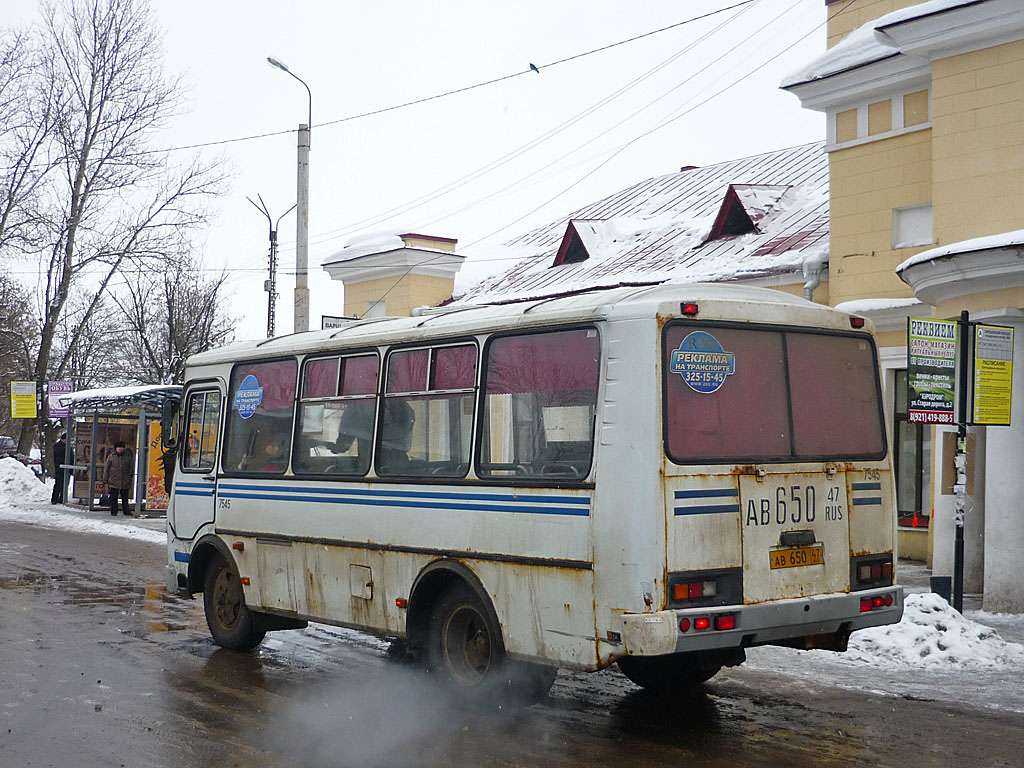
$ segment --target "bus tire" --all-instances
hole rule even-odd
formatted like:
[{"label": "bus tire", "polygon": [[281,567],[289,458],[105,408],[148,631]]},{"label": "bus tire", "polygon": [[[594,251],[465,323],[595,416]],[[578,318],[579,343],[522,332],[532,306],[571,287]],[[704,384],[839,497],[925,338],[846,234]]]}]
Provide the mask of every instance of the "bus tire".
[{"label": "bus tire", "polygon": [[204,582],[204,611],[211,634],[216,643],[225,648],[238,651],[248,651],[259,645],[267,631],[258,627],[255,613],[246,606],[238,573],[233,564],[221,555],[216,555],[206,570]]},{"label": "bus tire", "polygon": [[622,673],[635,684],[649,690],[665,690],[691,687],[707,681],[720,671],[722,664],[717,662],[714,657],[697,652],[653,656],[628,656],[620,658],[617,663]]},{"label": "bus tire", "polygon": [[439,677],[443,684],[460,698],[473,704],[522,705],[535,703],[546,695],[554,680],[558,668],[511,660],[506,655],[499,625],[490,607],[465,582],[457,581],[442,592],[434,606],[427,629],[426,660],[428,668]]}]

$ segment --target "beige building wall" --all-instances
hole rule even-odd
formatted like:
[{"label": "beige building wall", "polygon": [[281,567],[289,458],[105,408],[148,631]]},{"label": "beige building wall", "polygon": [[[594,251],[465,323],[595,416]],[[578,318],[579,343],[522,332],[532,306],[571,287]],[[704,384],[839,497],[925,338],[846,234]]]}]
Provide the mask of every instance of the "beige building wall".
[{"label": "beige building wall", "polygon": [[935,233],[939,245],[1019,229],[1024,215],[1024,40],[934,61],[932,73],[933,105],[933,196]]},{"label": "beige building wall", "polygon": [[931,130],[918,131],[830,152],[830,235],[829,292],[832,305],[864,297],[909,297],[914,295],[893,271],[899,263],[927,247],[893,249],[893,208],[932,202],[932,153]]},{"label": "beige building wall", "polygon": [[451,297],[454,285],[454,279],[413,274],[391,277],[350,283],[346,282],[344,289],[345,303],[344,314],[349,317],[363,317],[367,312],[368,305],[384,296],[385,305],[384,314],[392,316],[409,316],[415,308],[423,306],[433,306]]},{"label": "beige building wall", "polygon": [[[793,296],[803,298],[804,294],[804,282],[795,283],[774,285],[765,286]],[[825,305],[830,305],[829,288],[829,283],[827,279],[822,280],[813,293],[813,301]],[[823,279],[825,271],[823,270]]]}]

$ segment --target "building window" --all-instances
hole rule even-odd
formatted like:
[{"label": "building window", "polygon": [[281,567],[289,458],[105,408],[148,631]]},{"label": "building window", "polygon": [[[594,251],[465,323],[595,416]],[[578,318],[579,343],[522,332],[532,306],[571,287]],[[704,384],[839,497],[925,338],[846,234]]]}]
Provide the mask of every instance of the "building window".
[{"label": "building window", "polygon": [[893,208],[893,248],[896,249],[933,244],[933,230],[932,203]]},{"label": "building window", "polygon": [[896,482],[898,523],[900,527],[927,528],[929,524],[928,494],[931,460],[931,428],[924,425],[911,423],[908,419],[907,394],[907,370],[897,370],[895,374],[895,416],[894,433],[896,446],[894,450]]},{"label": "building window", "polygon": [[868,105],[868,134],[873,136],[878,134],[891,132],[893,128],[892,113],[892,100],[879,101]]},{"label": "building window", "polygon": [[930,118],[929,109],[929,90],[922,90],[916,92],[910,93],[903,96],[903,124],[908,127],[915,125],[919,125],[928,122]]}]

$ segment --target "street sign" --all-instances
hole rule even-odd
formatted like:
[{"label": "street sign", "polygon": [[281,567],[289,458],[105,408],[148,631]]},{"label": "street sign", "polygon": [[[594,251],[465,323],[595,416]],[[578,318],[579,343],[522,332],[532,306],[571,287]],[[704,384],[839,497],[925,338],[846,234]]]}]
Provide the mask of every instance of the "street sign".
[{"label": "street sign", "polygon": [[1014,328],[988,325],[978,323],[975,327],[974,342],[974,361],[973,424],[980,425],[1010,426]]},{"label": "street sign", "polygon": [[957,343],[957,322],[910,317],[908,322],[908,420],[913,423],[928,424],[953,424],[955,420],[955,390]]},{"label": "street sign", "polygon": [[11,418],[36,418],[37,414],[36,401],[36,384],[32,381],[11,381]]},{"label": "street sign", "polygon": [[51,382],[47,385],[47,409],[49,418],[65,418],[70,414],[71,406],[62,406],[58,398],[69,394],[74,391],[73,383],[69,381],[57,381]]}]

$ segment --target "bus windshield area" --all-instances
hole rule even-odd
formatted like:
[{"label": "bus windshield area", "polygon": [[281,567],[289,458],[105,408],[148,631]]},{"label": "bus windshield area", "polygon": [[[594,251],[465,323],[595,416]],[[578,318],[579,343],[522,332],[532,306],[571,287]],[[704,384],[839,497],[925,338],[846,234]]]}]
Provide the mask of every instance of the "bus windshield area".
[{"label": "bus windshield area", "polygon": [[664,331],[663,352],[665,407],[665,448],[670,459],[679,464],[732,462],[737,461],[770,462],[830,459],[881,459],[886,452],[875,348],[869,337],[862,335],[811,332],[794,329],[754,329],[670,323]]}]

